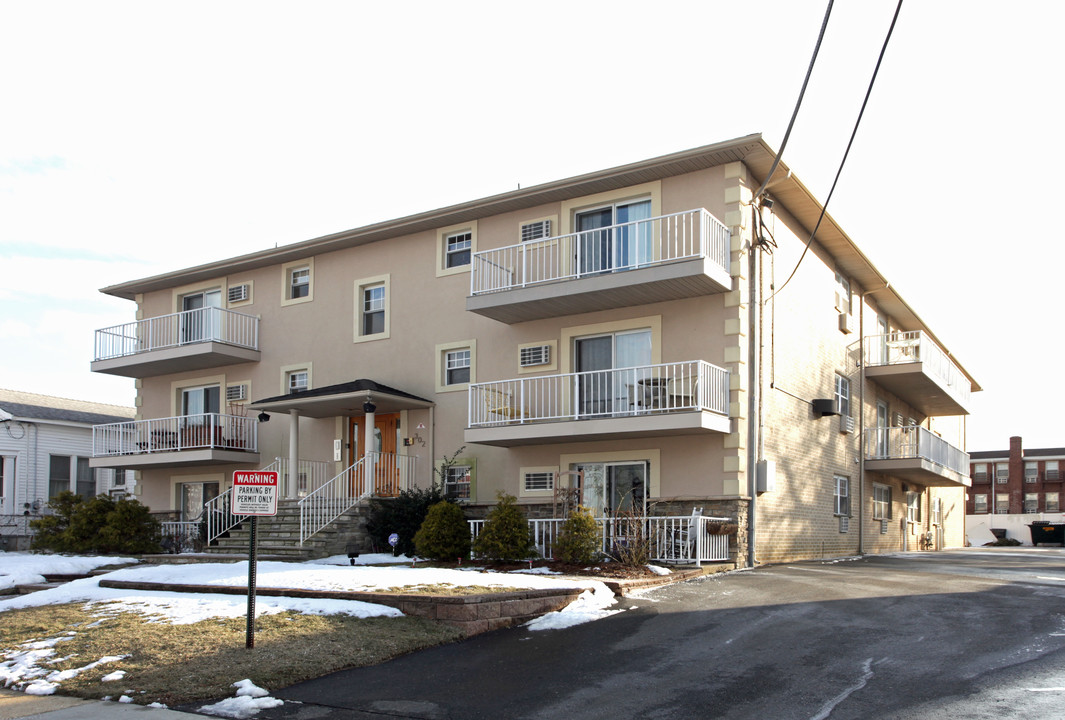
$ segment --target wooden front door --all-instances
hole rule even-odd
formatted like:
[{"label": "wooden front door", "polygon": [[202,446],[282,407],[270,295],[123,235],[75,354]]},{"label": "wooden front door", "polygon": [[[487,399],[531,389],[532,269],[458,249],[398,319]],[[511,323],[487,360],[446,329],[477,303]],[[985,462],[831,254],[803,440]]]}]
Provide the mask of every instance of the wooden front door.
[{"label": "wooden front door", "polygon": [[[353,476],[353,480],[360,488],[353,488],[352,493],[366,487],[366,470],[372,463],[373,469],[373,494],[377,496],[390,497],[397,495],[400,489],[398,468],[396,458],[399,423],[399,413],[378,415],[374,417],[373,446],[370,450],[375,454],[371,463],[364,462]],[[350,429],[351,465],[365,459],[365,416],[351,418]]]}]

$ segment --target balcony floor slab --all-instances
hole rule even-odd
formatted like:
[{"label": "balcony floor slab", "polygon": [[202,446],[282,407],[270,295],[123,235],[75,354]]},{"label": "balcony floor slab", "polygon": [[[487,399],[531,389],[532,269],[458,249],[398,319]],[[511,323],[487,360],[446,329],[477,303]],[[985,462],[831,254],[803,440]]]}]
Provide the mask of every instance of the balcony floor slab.
[{"label": "balcony floor slab", "polygon": [[505,447],[666,436],[708,434],[722,434],[730,432],[730,422],[727,417],[706,411],[654,414],[572,420],[504,424],[465,429],[464,442]]}]

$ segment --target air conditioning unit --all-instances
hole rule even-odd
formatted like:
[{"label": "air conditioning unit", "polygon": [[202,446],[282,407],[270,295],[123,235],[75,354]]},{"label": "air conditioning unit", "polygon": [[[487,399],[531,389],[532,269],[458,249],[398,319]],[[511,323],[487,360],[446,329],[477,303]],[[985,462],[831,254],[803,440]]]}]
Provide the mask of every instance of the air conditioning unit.
[{"label": "air conditioning unit", "polygon": [[813,399],[812,406],[814,414],[820,417],[828,415],[840,415],[836,400],[833,398],[827,398],[825,399]]},{"label": "air conditioning unit", "polygon": [[551,345],[540,345],[536,346],[524,347],[520,349],[520,367],[526,367],[550,364],[550,355]]},{"label": "air conditioning unit", "polygon": [[248,300],[250,293],[250,288],[248,284],[241,284],[229,287],[227,296],[229,304]]},{"label": "air conditioning unit", "polygon": [[550,237],[551,229],[551,221],[548,219],[538,221],[522,225],[520,231],[521,241],[526,242]]},{"label": "air conditioning unit", "polygon": [[226,389],[226,402],[232,402],[246,400],[247,396],[248,386],[245,384],[239,384],[237,385],[229,385]]},{"label": "air conditioning unit", "polygon": [[849,415],[840,415],[840,432],[844,434],[851,434],[854,430],[854,418]]},{"label": "air conditioning unit", "polygon": [[849,533],[849,522],[850,518],[845,516],[839,516],[839,533]]},{"label": "air conditioning unit", "polygon": [[848,334],[854,332],[854,318],[850,313],[840,312],[838,319],[838,326],[841,333]]}]

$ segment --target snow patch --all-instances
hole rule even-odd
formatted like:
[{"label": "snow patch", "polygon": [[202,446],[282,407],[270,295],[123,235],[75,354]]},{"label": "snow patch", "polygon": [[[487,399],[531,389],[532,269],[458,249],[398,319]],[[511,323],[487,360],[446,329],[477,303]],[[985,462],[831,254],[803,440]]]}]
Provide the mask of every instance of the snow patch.
[{"label": "snow patch", "polygon": [[226,699],[214,704],[202,706],[199,711],[209,714],[234,718],[246,718],[253,717],[261,710],[278,706],[283,704],[282,700],[270,697],[268,691],[255,685],[250,679],[245,679],[232,684],[237,688],[236,697]]}]

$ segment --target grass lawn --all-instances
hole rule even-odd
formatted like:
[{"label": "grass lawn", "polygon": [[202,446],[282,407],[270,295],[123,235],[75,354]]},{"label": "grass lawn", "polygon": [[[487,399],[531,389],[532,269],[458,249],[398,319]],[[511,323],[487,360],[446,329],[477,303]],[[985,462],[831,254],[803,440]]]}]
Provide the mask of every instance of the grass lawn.
[{"label": "grass lawn", "polygon": [[[418,617],[360,619],[344,615],[308,615],[291,612],[262,616],[256,620],[255,649],[246,649],[246,618],[206,620],[185,626],[154,621],[140,614],[112,609],[105,602],[86,608],[83,602],[6,611],[0,624],[0,654],[7,656],[29,641],[67,636],[71,638],[55,645],[57,661],[40,663],[50,670],[78,669],[107,656],[128,656],[118,661],[99,665],[62,682],[61,694],[90,698],[129,696],[138,704],[161,702],[169,706],[233,696],[233,682],[248,678],[261,687],[272,690],[348,667],[373,665],[409,652],[457,640],[462,634],[454,628]],[[126,671],[123,679],[104,683],[101,678],[118,670]]]}]

